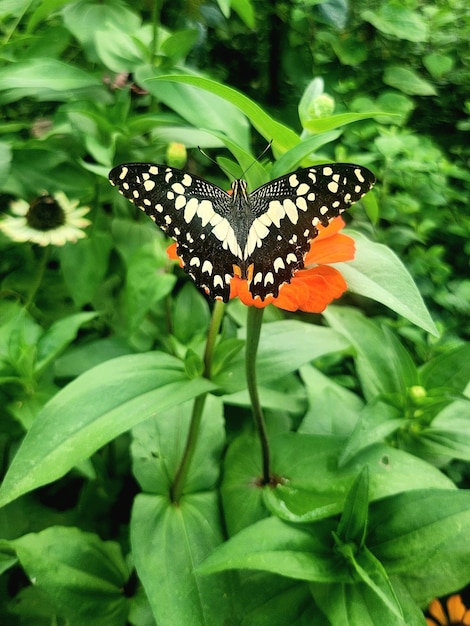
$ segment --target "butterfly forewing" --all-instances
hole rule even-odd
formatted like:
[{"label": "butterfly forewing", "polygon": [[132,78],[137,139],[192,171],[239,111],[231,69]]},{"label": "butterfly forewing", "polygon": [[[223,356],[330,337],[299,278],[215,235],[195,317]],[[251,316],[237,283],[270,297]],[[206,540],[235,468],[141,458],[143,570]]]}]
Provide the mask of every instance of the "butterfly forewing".
[{"label": "butterfly forewing", "polygon": [[230,282],[235,273],[248,280],[251,294],[264,300],[268,295],[277,296],[282,285],[289,282],[296,271],[304,266],[304,258],[314,237],[318,234],[317,224],[325,225],[359,199],[373,186],[375,179],[372,173],[365,168],[349,164],[322,165],[303,169],[281,177],[262,186],[249,195],[245,193],[246,184],[242,181],[234,181],[231,196],[218,187],[198,177],[170,167],[150,164],[135,163],[122,165],[113,169],[108,177],[121,193],[149,215],[155,223],[177,241],[177,251],[186,271],[200,287],[204,288],[210,297],[228,301],[230,293]]},{"label": "butterfly forewing", "polygon": [[250,197],[252,212],[255,217],[251,226],[245,251],[248,265],[253,264],[252,271],[253,280],[250,289],[251,293],[264,299],[267,294],[278,295],[279,288],[283,283],[288,282],[296,271],[304,266],[303,260],[309,249],[311,240],[318,235],[317,225],[327,226],[329,222],[362,197],[374,184],[375,178],[371,172],[365,168],[349,164],[330,164],[302,169],[272,181],[254,191]]}]

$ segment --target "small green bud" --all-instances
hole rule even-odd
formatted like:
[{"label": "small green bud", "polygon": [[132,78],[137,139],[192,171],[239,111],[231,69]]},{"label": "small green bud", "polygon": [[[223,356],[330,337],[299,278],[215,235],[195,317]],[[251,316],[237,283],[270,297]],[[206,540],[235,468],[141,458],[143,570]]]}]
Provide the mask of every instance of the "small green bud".
[{"label": "small green bud", "polygon": [[166,157],[166,162],[170,167],[183,168],[186,163],[187,159],[187,154],[186,147],[181,143],[176,142],[172,142],[167,146]]}]

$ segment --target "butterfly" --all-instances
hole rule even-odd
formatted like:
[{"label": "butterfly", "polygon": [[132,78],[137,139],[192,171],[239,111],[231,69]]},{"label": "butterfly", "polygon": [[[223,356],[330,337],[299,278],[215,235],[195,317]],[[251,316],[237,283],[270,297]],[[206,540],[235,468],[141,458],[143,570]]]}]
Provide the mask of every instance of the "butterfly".
[{"label": "butterfly", "polygon": [[164,231],[177,242],[177,253],[187,274],[213,299],[228,301],[230,296],[230,283],[234,275],[247,280],[252,297],[264,300],[268,296],[277,297],[282,285],[290,282],[295,272],[304,267],[304,259],[312,241],[318,234],[317,225],[327,226],[329,222],[368,192],[375,183],[375,176],[366,168],[352,164],[324,164],[306,168],[282,176],[248,193],[246,180],[241,179],[233,180],[230,193],[195,175],[167,166],[148,163],[127,163],[115,167],[109,174],[110,182],[118,187],[119,192],[141,209]]}]

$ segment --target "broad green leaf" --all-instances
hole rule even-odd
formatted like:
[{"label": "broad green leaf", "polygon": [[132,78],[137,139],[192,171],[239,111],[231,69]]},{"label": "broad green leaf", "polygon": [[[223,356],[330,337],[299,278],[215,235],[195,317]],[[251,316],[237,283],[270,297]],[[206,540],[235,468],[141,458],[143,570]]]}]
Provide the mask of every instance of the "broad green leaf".
[{"label": "broad green leaf", "polygon": [[423,79],[413,71],[405,67],[397,66],[390,66],[386,68],[383,79],[385,83],[395,88],[408,95],[416,95],[423,96],[438,95],[433,85],[427,81]]},{"label": "broad green leaf", "polygon": [[[292,320],[263,324],[257,358],[258,380],[260,384],[270,380],[280,379],[321,355],[347,349],[349,345],[339,334],[327,328]],[[214,382],[225,390],[227,394],[245,388],[244,365],[244,353],[238,355],[225,366],[214,378]]]},{"label": "broad green leaf", "polygon": [[311,119],[303,123],[306,130],[317,133],[323,133],[354,122],[372,118],[383,115],[383,113],[379,111],[360,113],[351,112],[338,114],[323,118]]},{"label": "broad green leaf", "polygon": [[39,533],[29,534],[10,542],[16,551],[21,566],[36,586],[47,594],[60,615],[67,618],[69,624],[76,626],[88,623],[98,623],[104,626],[126,626],[129,605],[121,590],[130,576],[118,543],[104,542],[96,535],[83,532],[76,528],[52,526]]},{"label": "broad green leaf", "polygon": [[12,462],[0,490],[0,506],[29,491],[59,478],[74,466],[111,440],[157,412],[165,410],[213,389],[215,385],[204,379],[187,380],[182,363],[178,359],[162,353],[154,352],[145,354],[129,355],[107,361],[86,372],[60,391],[45,407],[33,424]]},{"label": "broad green leaf", "polygon": [[212,626],[236,624],[232,602],[234,592],[229,575],[224,573],[204,578],[195,574],[195,570],[200,564],[223,540],[217,494],[208,491],[184,496],[178,506],[173,505],[166,497],[140,494],[135,500],[131,520],[131,541],[134,563],[152,609],[155,621],[163,626],[190,624]]},{"label": "broad green leaf", "polygon": [[353,431],[364,403],[359,396],[340,385],[311,365],[306,365],[301,368],[300,373],[308,394],[308,409],[297,431],[304,434],[331,435],[349,436]]},{"label": "broad green leaf", "polygon": [[194,284],[186,283],[176,295],[173,302],[172,323],[172,327],[173,333],[182,344],[186,345],[196,336],[205,336],[209,327],[210,319],[210,311],[207,301],[203,296],[199,290],[195,289]]},{"label": "broad green leaf", "polygon": [[[160,70],[150,66],[144,66],[137,69],[135,73],[136,82],[145,88],[160,101],[169,107],[198,129],[221,131],[248,152],[250,146],[249,133],[249,125],[243,112],[237,104],[224,96],[224,90],[229,89],[215,82],[197,75],[175,74],[170,76],[162,75]],[[203,89],[201,85],[207,85],[214,86],[214,89]]]},{"label": "broad green leaf", "polygon": [[305,139],[300,143],[283,154],[273,165],[270,171],[270,177],[274,179],[296,169],[300,166],[308,166],[308,164],[302,162],[318,149],[331,142],[337,139],[340,135],[340,131],[331,131]]},{"label": "broad green leaf", "polygon": [[301,580],[324,582],[338,581],[352,583],[353,579],[347,568],[342,566],[341,559],[329,553],[328,547],[332,548],[331,531],[335,523],[328,520],[308,527],[290,525],[275,517],[271,517],[260,521],[242,530],[227,541],[205,560],[198,570],[201,574],[211,574],[228,569],[253,569],[266,571]]},{"label": "broad green leaf", "polygon": [[420,15],[418,11],[406,8],[397,4],[387,3],[381,3],[377,11],[367,10],[361,12],[361,18],[370,23],[382,33],[413,42],[423,42],[428,40],[429,33],[427,23]]},{"label": "broad green leaf", "polygon": [[311,587],[313,598],[322,611],[328,617],[328,624],[347,626],[394,626],[422,626],[422,622],[408,622],[398,616],[378,595],[371,587],[363,582],[356,581],[355,584],[346,585],[337,583],[326,584],[313,583]]},{"label": "broad green leaf", "polygon": [[439,458],[445,457],[461,459],[465,461],[470,461],[470,400],[457,400],[446,407],[435,417],[430,426],[420,433],[419,439],[416,443],[420,450],[420,453]]},{"label": "broad green leaf", "polygon": [[[363,468],[368,464],[370,477],[370,500],[379,499],[391,494],[423,487],[423,485],[453,489],[454,483],[435,468],[410,454],[381,443],[370,446],[356,455],[347,465],[339,467],[337,461],[346,442],[346,438],[314,435],[301,435],[290,433],[271,438],[272,460],[272,473],[285,479],[276,488],[263,490],[264,500],[269,509],[283,519],[296,522],[308,522],[339,513],[343,510],[345,498],[354,481]],[[253,461],[244,471],[245,485],[249,482],[250,473],[254,465]],[[238,480],[242,482],[242,470],[240,466]]]},{"label": "broad green leaf", "polygon": [[338,461],[340,468],[346,464],[360,451],[376,443],[384,442],[388,436],[404,425],[404,417],[398,412],[396,408],[382,402],[367,404],[359,414],[356,426],[345,446]]},{"label": "broad green leaf", "polygon": [[367,544],[369,548],[390,573],[403,573],[409,576],[413,571],[420,577],[425,577],[429,571],[451,557],[452,552],[457,550],[466,554],[467,562],[470,555],[469,545],[466,539],[470,530],[470,492],[462,490],[422,489],[395,495],[373,504],[370,509]]},{"label": "broad green leaf", "polygon": [[[257,104],[239,91],[212,80],[200,76],[182,75],[165,75],[158,77],[159,80],[166,81],[182,82],[210,92],[226,100],[235,106],[246,115],[256,130],[268,141],[273,140],[273,145],[278,151],[282,153],[293,147],[299,142],[299,138],[296,133],[289,128],[273,119]],[[212,123],[208,128],[214,127]],[[227,133],[230,137],[232,133]]]},{"label": "broad green leaf", "polygon": [[422,298],[412,278],[401,261],[388,247],[371,241],[359,233],[348,231],[348,235],[352,236],[356,243],[356,252],[354,260],[346,263],[341,263],[334,265],[343,275],[348,285],[348,289],[353,292],[375,300],[383,304],[433,335],[438,336],[438,332],[426,308]]},{"label": "broad green leaf", "polygon": [[104,92],[104,88],[100,81],[90,73],[66,63],[50,58],[37,58],[11,64],[0,69],[0,102],[13,102],[26,97],[31,97],[40,101],[65,101],[94,93],[95,99],[100,91]]},{"label": "broad green leaf", "polygon": [[373,400],[383,394],[397,394],[404,399],[408,388],[418,384],[418,375],[417,370],[409,354],[391,332],[366,318],[357,309],[331,306],[323,313],[328,322],[337,332],[341,332],[353,346],[356,352],[356,361],[358,373],[364,394],[368,400]]},{"label": "broad green leaf", "polygon": [[[159,415],[143,421],[132,429],[133,441],[132,445],[133,471],[142,489],[147,492],[162,495],[167,495],[182,459],[187,440],[192,412],[193,402],[186,402],[161,412]],[[199,428],[195,454],[189,469],[184,489],[184,494],[201,492],[213,489],[219,477],[222,452],[225,442],[225,435],[222,400],[208,395],[205,401],[204,411]]]}]

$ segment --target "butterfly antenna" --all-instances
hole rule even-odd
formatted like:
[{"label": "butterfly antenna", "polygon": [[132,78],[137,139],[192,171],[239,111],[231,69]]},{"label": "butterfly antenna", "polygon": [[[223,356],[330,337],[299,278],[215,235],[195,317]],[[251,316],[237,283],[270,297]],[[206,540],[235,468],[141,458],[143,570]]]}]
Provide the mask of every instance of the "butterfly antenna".
[{"label": "butterfly antenna", "polygon": [[[242,173],[241,179],[243,178],[255,162],[258,162],[271,147],[273,142],[272,138],[267,145],[261,153]],[[197,146],[198,150],[209,160],[216,165],[221,168],[224,172],[229,178],[231,176],[230,172],[225,169],[220,163],[218,163],[211,157],[199,146]]]}]

